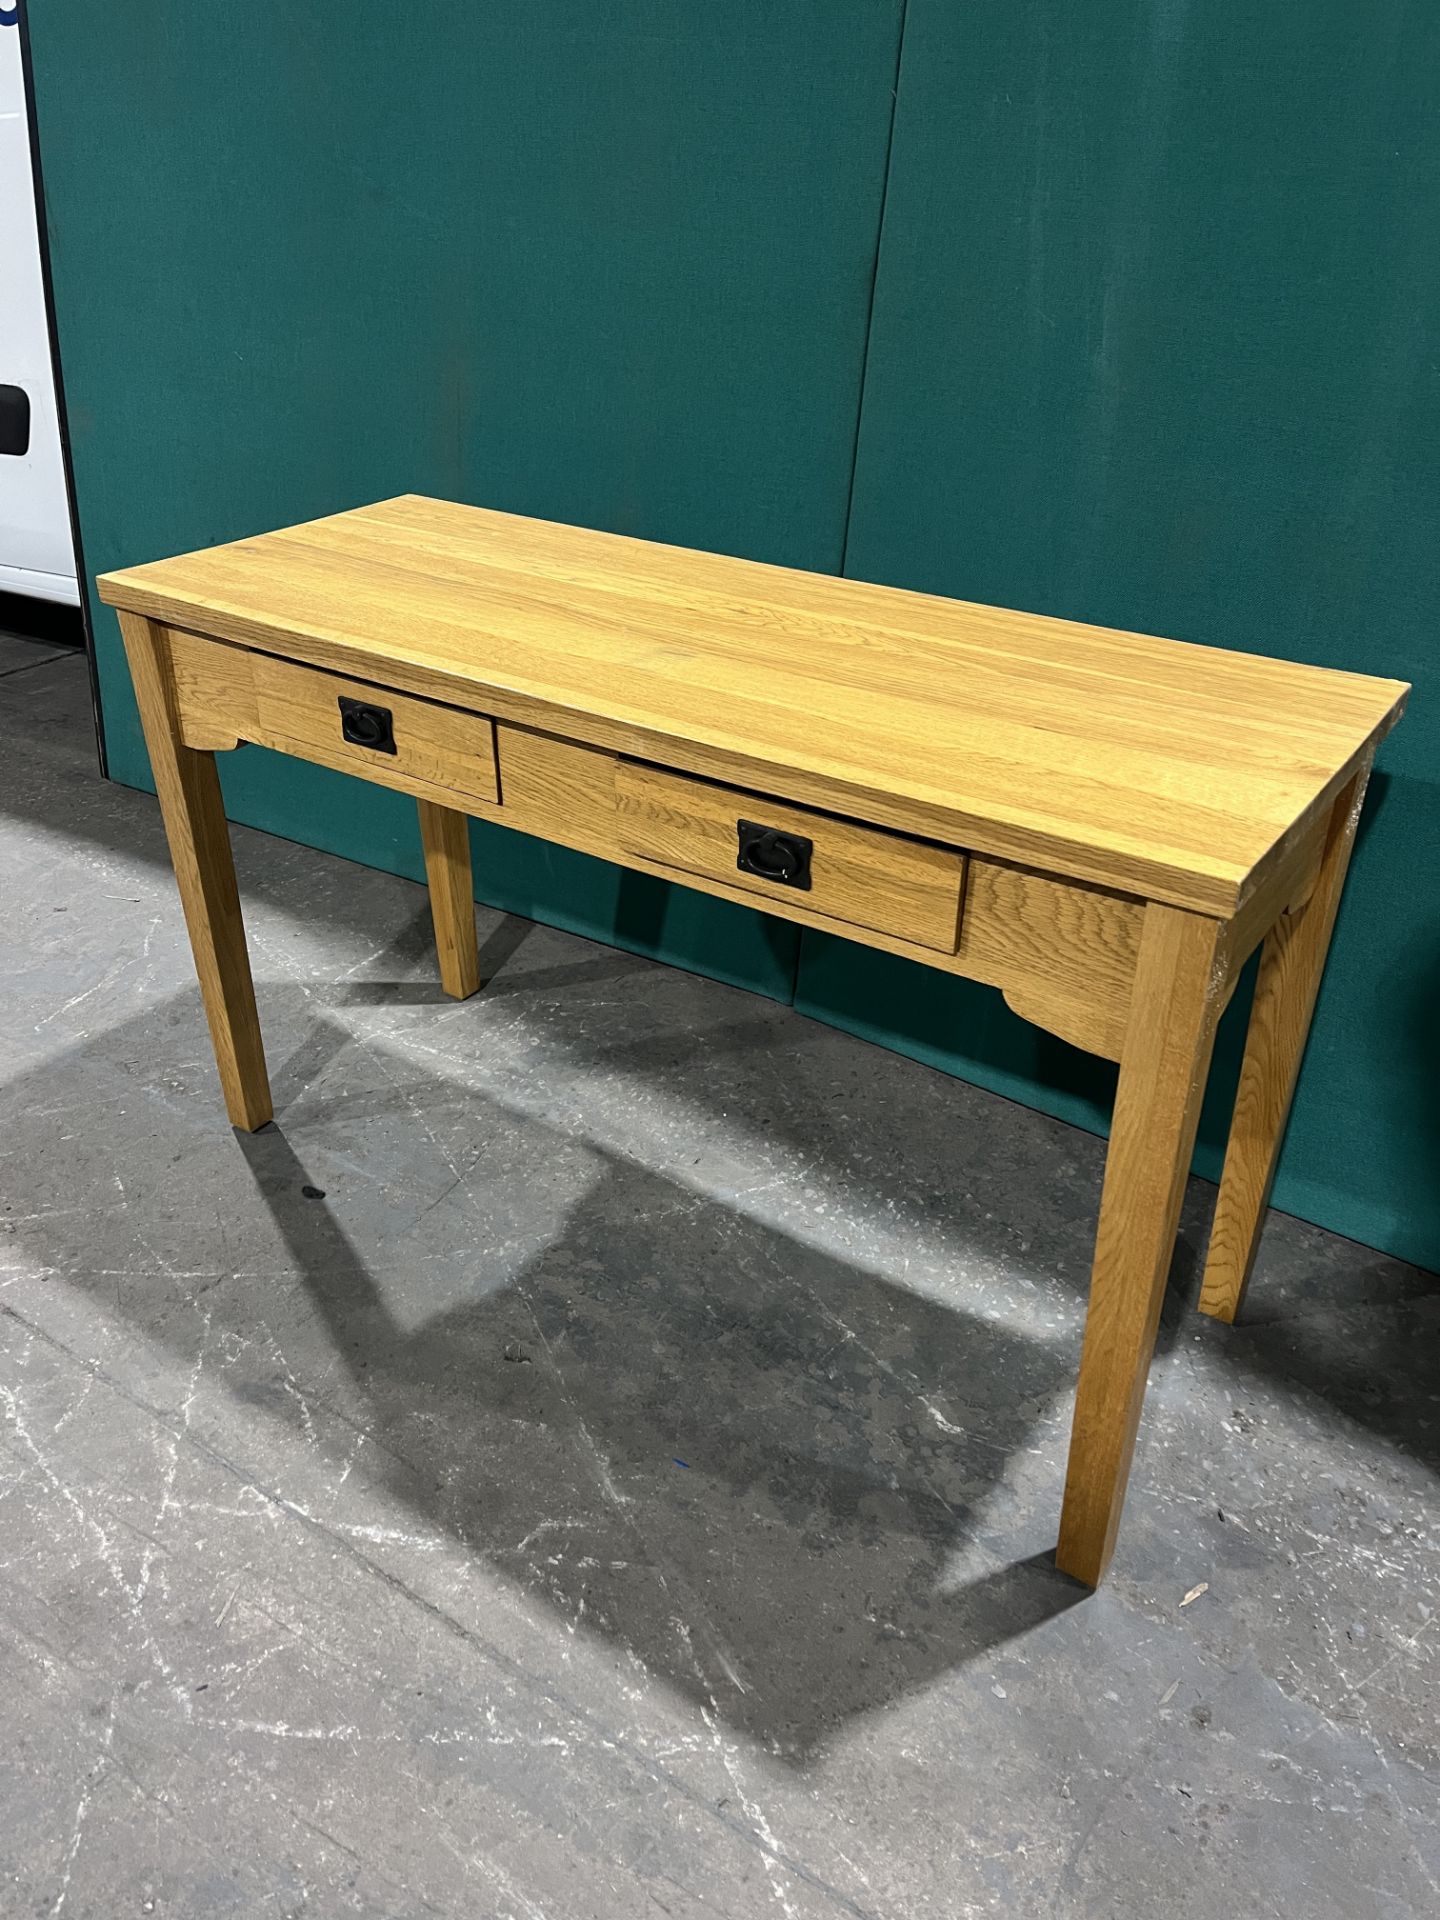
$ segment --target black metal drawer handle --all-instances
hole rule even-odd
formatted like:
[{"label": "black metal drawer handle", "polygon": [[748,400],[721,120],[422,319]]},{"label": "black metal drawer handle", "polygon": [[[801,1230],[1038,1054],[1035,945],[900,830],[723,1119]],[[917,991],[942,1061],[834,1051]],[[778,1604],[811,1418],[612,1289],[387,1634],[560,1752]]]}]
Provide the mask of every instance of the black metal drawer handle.
[{"label": "black metal drawer handle", "polygon": [[737,869],[775,883],[803,890],[812,890],[811,863],[814,843],[809,838],[741,819],[737,823],[738,845]]},{"label": "black metal drawer handle", "polygon": [[348,742],[364,748],[395,755],[392,710],[341,696],[338,701],[341,716],[342,736]]}]

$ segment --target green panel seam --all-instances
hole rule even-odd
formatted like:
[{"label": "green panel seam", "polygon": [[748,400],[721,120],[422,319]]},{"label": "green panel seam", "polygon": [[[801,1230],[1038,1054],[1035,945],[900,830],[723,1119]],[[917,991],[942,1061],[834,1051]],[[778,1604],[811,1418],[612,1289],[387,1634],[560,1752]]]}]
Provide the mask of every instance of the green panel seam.
[{"label": "green panel seam", "polygon": [[862,344],[850,475],[847,489],[838,575],[846,578],[867,381],[869,370],[878,282],[891,179],[895,132],[910,0],[902,0],[898,24],[895,61],[892,83],[892,103],[887,134],[881,190]]}]

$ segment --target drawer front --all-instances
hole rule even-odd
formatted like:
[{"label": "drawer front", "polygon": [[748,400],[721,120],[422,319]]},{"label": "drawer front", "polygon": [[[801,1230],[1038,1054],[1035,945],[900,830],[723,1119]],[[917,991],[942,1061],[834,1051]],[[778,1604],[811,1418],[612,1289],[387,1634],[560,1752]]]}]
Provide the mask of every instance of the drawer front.
[{"label": "drawer front", "polygon": [[493,722],[491,718],[174,630],[170,635],[172,678],[183,736],[193,745],[221,745],[227,733],[428,798],[494,805],[499,797]]},{"label": "drawer front", "polygon": [[957,950],[965,874],[965,854],[750,793],[627,761],[617,761],[615,771],[616,830],[620,848],[662,866],[707,877],[745,890],[781,913],[793,907],[894,936],[948,955]]}]

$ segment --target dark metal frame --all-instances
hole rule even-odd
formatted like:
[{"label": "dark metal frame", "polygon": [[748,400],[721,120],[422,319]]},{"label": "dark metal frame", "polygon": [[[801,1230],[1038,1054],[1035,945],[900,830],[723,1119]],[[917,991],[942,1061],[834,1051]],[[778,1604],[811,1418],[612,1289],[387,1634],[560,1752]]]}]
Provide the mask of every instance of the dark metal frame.
[{"label": "dark metal frame", "polygon": [[28,132],[47,323],[68,506],[88,670],[98,758],[102,775],[109,776],[95,650],[93,615],[88,574],[84,562],[82,537],[76,495],[70,433],[56,316],[38,126],[37,107],[26,0],[19,0],[18,19]]}]

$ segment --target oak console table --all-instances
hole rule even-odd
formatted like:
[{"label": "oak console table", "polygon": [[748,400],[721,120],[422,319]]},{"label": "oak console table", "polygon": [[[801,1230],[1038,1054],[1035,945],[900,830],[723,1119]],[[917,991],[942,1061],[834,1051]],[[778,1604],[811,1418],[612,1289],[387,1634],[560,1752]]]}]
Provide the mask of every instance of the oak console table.
[{"label": "oak console table", "polygon": [[237,1128],[258,1129],[273,1112],[214,753],[255,742],[416,796],[444,990],[461,998],[480,987],[466,816],[483,818],[998,987],[1021,1016],[1121,1067],[1101,1203],[1057,1556],[1059,1567],[1092,1586],[1103,1577],[1115,1540],[1216,1023],[1249,953],[1265,946],[1201,1294],[1203,1311],[1233,1320],[1250,1271],[1373,755],[1404,706],[1404,684],[950,601],[410,496],[104,577],[100,596],[119,610],[228,1111]]}]

